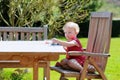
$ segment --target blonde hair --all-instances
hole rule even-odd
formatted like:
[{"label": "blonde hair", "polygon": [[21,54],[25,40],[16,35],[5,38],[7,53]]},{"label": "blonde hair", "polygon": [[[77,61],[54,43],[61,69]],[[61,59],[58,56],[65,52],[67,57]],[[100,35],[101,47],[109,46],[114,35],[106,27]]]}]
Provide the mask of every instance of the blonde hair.
[{"label": "blonde hair", "polygon": [[63,30],[66,28],[71,28],[75,29],[76,33],[78,34],[80,30],[79,25],[76,23],[72,22],[68,22],[63,26]]}]

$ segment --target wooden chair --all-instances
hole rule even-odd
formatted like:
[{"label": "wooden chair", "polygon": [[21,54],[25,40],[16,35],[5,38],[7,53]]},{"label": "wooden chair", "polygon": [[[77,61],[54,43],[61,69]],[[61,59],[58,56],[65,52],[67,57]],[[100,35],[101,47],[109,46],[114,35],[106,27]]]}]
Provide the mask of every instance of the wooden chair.
[{"label": "wooden chair", "polygon": [[[65,70],[59,67],[51,67],[51,70],[54,70],[60,73],[61,73],[61,75],[60,80],[62,80],[64,76],[65,77],[76,77],[76,80],[84,80],[86,78],[89,80],[94,79],[98,79],[107,80],[107,79],[104,73],[105,72],[105,68],[107,64],[108,57],[111,55],[109,55],[110,41],[111,36],[112,22],[112,13],[108,12],[92,12],[91,14],[89,28],[88,42],[87,44],[86,51],[82,52],[77,51],[73,51],[69,52],[69,55],[77,55],[75,56],[80,55],[85,55],[86,57],[85,64],[84,62],[83,70],[81,74],[80,73],[75,71]],[[95,73],[91,73],[87,72],[87,70],[88,64],[89,64],[93,65],[96,70]]]},{"label": "wooden chair", "polygon": [[[0,41],[14,41],[21,40],[30,41],[45,40],[47,39],[47,26],[42,26],[44,27],[0,27]],[[15,61],[17,60],[13,61],[13,60],[11,61],[0,61],[0,68],[14,68],[12,67],[17,68],[18,68],[27,67],[22,65],[21,66],[20,61]],[[49,70],[49,67],[46,66],[49,65],[49,62],[42,61],[38,63],[40,64],[39,66],[44,68],[44,72],[47,72],[45,73],[44,73],[44,77],[46,77],[50,74],[48,70]]]}]

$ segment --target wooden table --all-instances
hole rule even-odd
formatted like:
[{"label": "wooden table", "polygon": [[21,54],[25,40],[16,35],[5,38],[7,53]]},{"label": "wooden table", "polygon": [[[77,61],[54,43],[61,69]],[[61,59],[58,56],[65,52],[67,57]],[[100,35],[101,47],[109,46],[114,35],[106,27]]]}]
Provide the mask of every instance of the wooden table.
[{"label": "wooden table", "polygon": [[[0,41],[0,61],[5,60],[18,60],[20,61],[20,65],[27,67],[33,67],[33,80],[38,80],[38,69],[39,61],[53,61],[58,60],[59,56],[59,54],[64,54],[65,52],[65,51],[62,46],[58,45],[52,45],[45,41]],[[47,78],[48,76],[47,80],[49,80],[50,76],[48,73],[48,75]],[[49,66],[47,66],[48,68],[49,69]],[[51,70],[47,70],[49,71]],[[13,66],[14,68],[14,65]]]}]

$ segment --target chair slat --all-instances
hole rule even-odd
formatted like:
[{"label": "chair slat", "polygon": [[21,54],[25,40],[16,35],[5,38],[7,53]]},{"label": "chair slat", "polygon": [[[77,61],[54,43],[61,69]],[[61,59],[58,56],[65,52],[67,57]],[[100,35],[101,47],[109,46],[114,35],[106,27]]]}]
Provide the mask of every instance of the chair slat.
[{"label": "chair slat", "polygon": [[88,39],[87,49],[86,50],[90,52],[92,52],[94,44],[97,31],[98,20],[96,19],[92,19],[91,18],[90,23],[89,27],[90,25],[89,30],[89,34],[87,35],[89,35],[88,37],[89,41]]},{"label": "chair slat", "polygon": [[7,40],[8,34],[7,36],[7,32],[3,32],[3,39],[6,40]]},{"label": "chair slat", "polygon": [[12,40],[14,39],[14,36],[13,32],[9,32],[9,39]]},{"label": "chair slat", "polygon": [[27,32],[26,35],[26,37],[27,35],[26,40],[32,40],[30,38],[31,36],[29,32]]},{"label": "chair slat", "polygon": [[14,33],[15,39],[15,40],[19,40],[19,33],[17,32]]},{"label": "chair slat", "polygon": [[96,12],[98,13],[92,12],[91,15],[91,17],[98,18],[102,17],[100,18],[106,18],[110,17],[111,13],[109,12]]},{"label": "chair slat", "polygon": [[24,40],[25,38],[25,36],[23,32],[22,31],[20,36],[21,40]]},{"label": "chair slat", "polygon": [[36,40],[36,34],[34,33],[32,33],[33,40]]},{"label": "chair slat", "polygon": [[[42,38],[42,33],[40,32],[37,34],[38,40],[41,40]],[[45,36],[44,38],[46,38]]]},{"label": "chair slat", "polygon": [[0,42],[2,39],[2,35],[0,31]]}]

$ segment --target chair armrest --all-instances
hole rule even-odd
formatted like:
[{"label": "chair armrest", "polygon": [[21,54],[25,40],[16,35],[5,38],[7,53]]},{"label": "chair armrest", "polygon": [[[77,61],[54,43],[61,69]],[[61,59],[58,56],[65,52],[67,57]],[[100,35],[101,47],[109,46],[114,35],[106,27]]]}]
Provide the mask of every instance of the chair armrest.
[{"label": "chair armrest", "polygon": [[84,49],[83,47],[83,51],[86,51],[85,47]]},{"label": "chair armrest", "polygon": [[83,51],[84,52],[78,51],[69,51],[68,54],[72,56],[78,56],[82,55],[89,56],[96,56],[107,57],[111,56],[107,53],[103,53],[105,54],[101,53],[95,53]]}]

